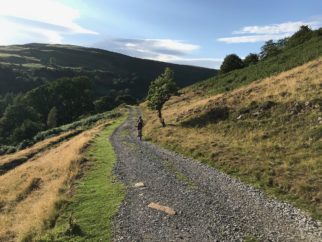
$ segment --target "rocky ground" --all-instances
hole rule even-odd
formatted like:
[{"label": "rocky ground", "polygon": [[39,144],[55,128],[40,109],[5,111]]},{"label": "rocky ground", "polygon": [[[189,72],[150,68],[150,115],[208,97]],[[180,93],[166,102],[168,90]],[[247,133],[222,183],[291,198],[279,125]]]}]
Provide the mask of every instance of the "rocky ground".
[{"label": "rocky ground", "polygon": [[[321,224],[313,220],[297,209],[288,204],[267,198],[263,193],[195,160],[189,159],[175,153],[168,151],[148,142],[139,140],[136,136],[136,120],[138,116],[137,110],[133,108],[130,112],[128,120],[114,132],[111,139],[118,157],[117,163],[115,167],[115,174],[127,187],[127,194],[114,221],[114,241],[255,241],[322,241],[322,233]],[[148,207],[152,202],[170,208],[170,214],[166,212]],[[171,215],[171,209],[175,211],[176,215]]]}]

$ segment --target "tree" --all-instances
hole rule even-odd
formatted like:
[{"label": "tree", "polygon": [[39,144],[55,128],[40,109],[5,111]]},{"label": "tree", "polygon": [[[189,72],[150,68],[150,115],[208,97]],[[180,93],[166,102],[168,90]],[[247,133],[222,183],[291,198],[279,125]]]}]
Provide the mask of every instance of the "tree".
[{"label": "tree", "polygon": [[299,30],[290,37],[287,42],[286,45],[288,48],[297,46],[303,43],[308,40],[313,36],[313,31],[306,25],[302,25]]},{"label": "tree", "polygon": [[260,59],[265,59],[269,57],[276,56],[279,52],[280,54],[280,49],[277,44],[272,41],[274,40],[270,40],[266,42],[265,43],[261,48],[260,57]]},{"label": "tree", "polygon": [[47,118],[47,127],[51,128],[55,128],[57,125],[57,117],[58,113],[56,112],[58,112],[56,107],[53,107],[50,111]]},{"label": "tree", "polygon": [[245,57],[244,61],[243,61],[245,66],[247,66],[255,64],[259,61],[258,55],[253,53],[251,53]]},{"label": "tree", "polygon": [[25,119],[20,126],[16,127],[13,131],[10,137],[10,138],[12,141],[17,143],[21,141],[26,139],[30,139],[39,132],[43,129],[43,125],[41,123],[33,121],[29,119]]},{"label": "tree", "polygon": [[122,94],[124,95],[120,95],[115,98],[115,103],[116,105],[125,104],[133,105],[137,103],[135,99],[130,95],[126,94]]},{"label": "tree", "polygon": [[57,124],[61,124],[68,123],[76,119],[83,114],[87,114],[92,112],[94,108],[93,101],[92,88],[92,84],[90,80],[86,77],[76,77],[72,78],[62,78],[51,82],[42,86],[36,88],[28,92],[24,96],[24,103],[34,108],[41,116],[42,121],[45,125],[47,123],[48,115],[52,107],[56,107],[58,111],[59,115],[57,118]]},{"label": "tree", "polygon": [[52,66],[56,66],[56,58],[54,57],[50,57],[49,60],[49,65]]},{"label": "tree", "polygon": [[161,113],[162,108],[165,103],[165,102],[169,100],[171,96],[177,94],[177,87],[173,77],[174,75],[173,71],[170,68],[166,68],[164,72],[164,73],[159,76],[153,81],[151,82],[148,93],[148,107],[153,110],[155,110],[158,112],[158,116],[161,123],[164,128],[166,126],[163,118],[162,117],[162,111]]},{"label": "tree", "polygon": [[40,116],[35,109],[22,103],[14,103],[16,104],[9,105],[6,109],[3,116],[0,120],[0,136],[3,137],[6,143],[17,143],[24,139],[30,138],[38,132],[44,128],[40,120]]},{"label": "tree", "polygon": [[114,104],[114,99],[112,97],[108,96],[104,96],[98,99],[94,102],[95,112],[100,113],[105,112],[112,109],[115,105]]},{"label": "tree", "polygon": [[227,73],[233,70],[243,68],[244,66],[244,64],[242,60],[235,54],[231,54],[226,56],[220,68],[221,73]]}]

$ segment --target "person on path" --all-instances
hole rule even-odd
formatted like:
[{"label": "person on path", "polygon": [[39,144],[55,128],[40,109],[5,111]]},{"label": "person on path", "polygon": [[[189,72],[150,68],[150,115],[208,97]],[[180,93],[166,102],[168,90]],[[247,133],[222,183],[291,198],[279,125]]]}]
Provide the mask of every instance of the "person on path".
[{"label": "person on path", "polygon": [[138,136],[141,141],[142,139],[142,134],[143,124],[143,120],[141,116],[140,115],[137,122]]}]

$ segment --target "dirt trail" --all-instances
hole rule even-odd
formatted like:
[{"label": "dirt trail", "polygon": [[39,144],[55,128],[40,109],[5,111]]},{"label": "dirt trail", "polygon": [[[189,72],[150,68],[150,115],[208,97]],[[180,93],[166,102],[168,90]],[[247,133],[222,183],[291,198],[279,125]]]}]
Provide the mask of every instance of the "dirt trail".
[{"label": "dirt trail", "polygon": [[[259,241],[322,241],[322,235],[321,224],[306,216],[301,212],[288,204],[269,199],[261,192],[209,167],[191,159],[185,158],[177,154],[163,149],[146,141],[139,141],[136,136],[136,119],[138,115],[137,110],[133,108],[130,112],[128,120],[115,131],[111,139],[118,157],[115,173],[121,181],[128,185],[127,194],[115,220],[115,230],[114,241],[242,241],[256,238]],[[167,208],[161,208],[165,211],[160,211],[152,208],[159,205],[151,204],[156,203],[160,205],[169,207],[170,211],[176,211],[175,215],[166,214]],[[145,186],[140,185],[134,185],[142,181]]]}]

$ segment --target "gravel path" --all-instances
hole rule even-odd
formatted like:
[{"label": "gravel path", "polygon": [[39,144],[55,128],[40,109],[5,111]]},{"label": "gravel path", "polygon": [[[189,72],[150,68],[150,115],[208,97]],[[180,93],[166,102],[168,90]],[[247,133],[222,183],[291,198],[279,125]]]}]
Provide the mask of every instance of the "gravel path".
[{"label": "gravel path", "polygon": [[[322,241],[322,235],[321,224],[311,219],[290,205],[266,198],[263,193],[228,176],[194,160],[186,158],[178,154],[163,149],[146,141],[139,141],[136,136],[136,129],[137,109],[131,108],[128,120],[115,131],[111,139],[118,157],[114,172],[117,176],[127,187],[127,193],[124,201],[119,210],[114,223],[114,241],[192,241],[196,242],[209,241],[267,241]],[[152,201],[169,207],[176,211],[177,215],[169,215],[165,213],[148,207]],[[133,187],[136,182],[143,182],[146,187]]]}]

